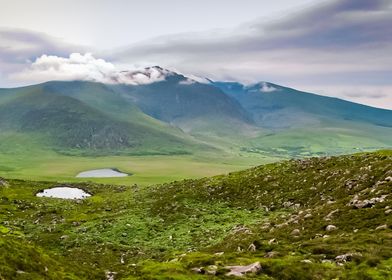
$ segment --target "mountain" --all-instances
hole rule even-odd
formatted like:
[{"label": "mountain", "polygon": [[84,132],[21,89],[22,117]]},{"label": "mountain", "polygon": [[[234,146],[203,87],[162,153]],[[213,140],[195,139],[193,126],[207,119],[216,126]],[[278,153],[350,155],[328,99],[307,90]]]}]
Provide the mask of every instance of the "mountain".
[{"label": "mountain", "polygon": [[392,111],[374,108],[342,100],[299,91],[267,82],[246,86],[239,83],[210,81],[200,82],[172,71],[156,66],[136,71],[124,71],[108,76],[106,84],[88,81],[55,81],[14,89],[0,89],[0,141],[18,141],[11,134],[33,141],[38,145],[64,153],[97,155],[128,154],[188,154],[206,150],[214,151],[219,155],[225,152],[250,154],[265,157],[300,157],[314,155],[346,153],[358,150],[369,150],[392,147]]},{"label": "mountain", "polygon": [[[310,280],[315,279],[392,279],[392,211],[390,207],[392,200],[392,151],[380,151],[375,153],[364,153],[346,156],[283,161],[229,174],[195,180],[184,180],[146,187],[106,185],[90,183],[68,184],[0,179],[1,210],[0,215],[0,274],[3,279],[114,279],[225,279],[236,279],[226,274],[236,271],[246,279]],[[36,196],[43,188],[66,187],[81,188],[92,196],[84,200],[66,200]]]},{"label": "mountain", "polygon": [[225,93],[234,98],[252,115],[254,121],[261,127],[274,128],[285,128],[305,126],[331,120],[361,122],[379,126],[392,127],[392,114],[390,110],[375,108],[335,98],[327,97],[304,92],[270,83],[262,82],[248,86],[245,86],[239,83],[225,82],[213,82],[211,83],[225,92]]},{"label": "mountain", "polygon": [[[235,99],[231,98],[219,89],[212,85],[197,82],[182,75],[154,66],[153,70],[162,72],[160,76],[166,75],[165,80],[143,85],[115,85],[111,88],[117,92],[121,92],[123,96],[132,101],[145,113],[152,117],[178,127],[189,133],[206,133],[212,131],[216,133],[223,132],[225,127],[227,134],[232,134],[228,130],[232,130],[234,126],[241,130],[245,126],[253,123],[247,112],[242,107]],[[151,73],[151,68],[147,68],[146,71]]]},{"label": "mountain", "polygon": [[197,143],[193,141],[186,135],[177,129],[151,118],[144,114],[135,106],[131,103],[127,102],[117,94],[113,92],[103,84],[77,81],[73,82],[50,82],[34,86],[0,91],[0,122],[1,134],[5,134],[15,132],[21,134],[30,134],[33,140],[38,136],[39,140],[59,151],[78,150],[88,154],[149,153],[189,153]]},{"label": "mountain", "polygon": [[210,82],[215,86],[221,89],[227,94],[238,101],[251,116],[255,124],[267,132],[253,140],[249,146],[252,146],[251,150],[255,152],[288,153],[293,156],[313,154],[336,153],[347,152],[350,148],[365,149],[373,149],[377,147],[388,147],[392,145],[391,139],[392,133],[392,111],[375,108],[342,100],[337,98],[332,98],[304,92],[270,83],[262,82],[247,86],[234,82]]}]

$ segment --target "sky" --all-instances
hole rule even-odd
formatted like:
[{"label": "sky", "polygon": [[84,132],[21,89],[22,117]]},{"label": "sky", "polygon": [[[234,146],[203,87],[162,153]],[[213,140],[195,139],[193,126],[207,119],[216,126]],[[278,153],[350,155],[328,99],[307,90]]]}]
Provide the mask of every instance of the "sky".
[{"label": "sky", "polygon": [[102,75],[117,73],[122,70],[156,65],[186,74],[220,80],[238,81],[247,84],[263,81],[271,82],[294,88],[392,110],[392,0],[276,0],[272,1],[256,0],[156,0],[144,1],[122,0],[37,0],[33,1],[17,0],[0,0],[0,87],[14,87],[51,80],[86,79],[104,81]]}]

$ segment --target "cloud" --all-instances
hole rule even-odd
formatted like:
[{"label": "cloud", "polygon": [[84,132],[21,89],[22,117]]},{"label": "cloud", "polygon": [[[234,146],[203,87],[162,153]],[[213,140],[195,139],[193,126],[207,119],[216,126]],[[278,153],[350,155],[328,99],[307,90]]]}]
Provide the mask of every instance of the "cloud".
[{"label": "cloud", "polygon": [[38,58],[28,67],[22,71],[13,75],[12,78],[20,81],[41,82],[52,80],[78,80],[99,82],[106,83],[117,83],[134,85],[147,84],[159,81],[165,80],[168,75],[172,75],[172,72],[158,67],[151,67],[141,70],[125,71],[121,71],[111,63],[104,60],[95,58],[91,53],[82,54],[78,53],[73,53],[66,57],[62,57],[51,55],[43,55]]},{"label": "cloud", "polygon": [[269,85],[265,82],[262,82],[260,86],[260,87],[259,91],[263,93],[269,93],[277,91],[277,88],[273,87],[274,86]]},{"label": "cloud", "polygon": [[[201,76],[211,76],[215,79],[231,78],[248,82],[256,82],[262,80],[270,80],[280,83],[295,82],[296,78],[311,75],[343,77],[346,72],[375,71],[392,71],[392,28],[392,6],[390,0],[335,0],[325,2],[272,22],[261,20],[242,25],[235,29],[221,31],[174,35],[158,38],[120,49],[109,55],[110,59],[123,62],[130,61],[136,63],[142,60],[158,61],[166,67],[178,69],[182,72],[195,74]],[[360,79],[361,83],[366,83],[366,79]]]},{"label": "cloud", "polygon": [[14,85],[14,83],[8,79],[9,74],[21,71],[23,69],[38,57],[45,53],[50,55],[65,56],[76,51],[84,51],[86,47],[69,44],[60,39],[43,33],[23,29],[5,28],[0,26],[0,74],[3,78],[4,82],[1,86],[8,85]]}]

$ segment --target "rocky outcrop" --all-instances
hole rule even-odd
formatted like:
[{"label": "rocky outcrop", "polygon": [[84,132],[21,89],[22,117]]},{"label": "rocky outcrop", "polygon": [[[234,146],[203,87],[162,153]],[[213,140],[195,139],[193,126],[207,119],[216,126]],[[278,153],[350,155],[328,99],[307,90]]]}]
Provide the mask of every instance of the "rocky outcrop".
[{"label": "rocky outcrop", "polygon": [[383,195],[379,197],[375,197],[370,199],[360,200],[358,196],[359,195],[355,195],[353,199],[348,203],[348,206],[351,206],[356,209],[366,208],[370,208],[374,206],[375,204],[379,203],[384,202],[387,196],[388,195]]}]

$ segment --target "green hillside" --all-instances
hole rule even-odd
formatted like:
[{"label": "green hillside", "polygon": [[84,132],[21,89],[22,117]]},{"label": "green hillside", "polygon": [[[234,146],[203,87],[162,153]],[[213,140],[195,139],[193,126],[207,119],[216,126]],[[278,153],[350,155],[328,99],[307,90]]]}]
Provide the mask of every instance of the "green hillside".
[{"label": "green hillside", "polygon": [[116,279],[211,279],[214,274],[217,278],[234,279],[226,275],[233,269],[229,266],[246,266],[254,263],[253,271],[244,276],[250,279],[390,279],[392,275],[391,211],[392,151],[381,151],[374,153],[287,161],[261,166],[227,175],[195,180],[187,180],[145,187],[104,185],[81,183],[72,185],[91,193],[92,197],[85,200],[66,200],[36,197],[35,193],[45,188],[54,187],[55,183],[1,179],[0,230],[0,276],[4,279],[107,279],[111,274]]},{"label": "green hillside", "polygon": [[119,154],[166,154],[189,153],[199,144],[177,129],[164,124],[145,115],[135,105],[126,102],[117,95],[101,84],[82,82],[50,82],[45,84],[12,90],[2,90],[0,101],[0,128],[2,134],[12,132],[31,134],[33,140],[37,135],[44,142],[42,146],[63,153],[92,155]]}]

